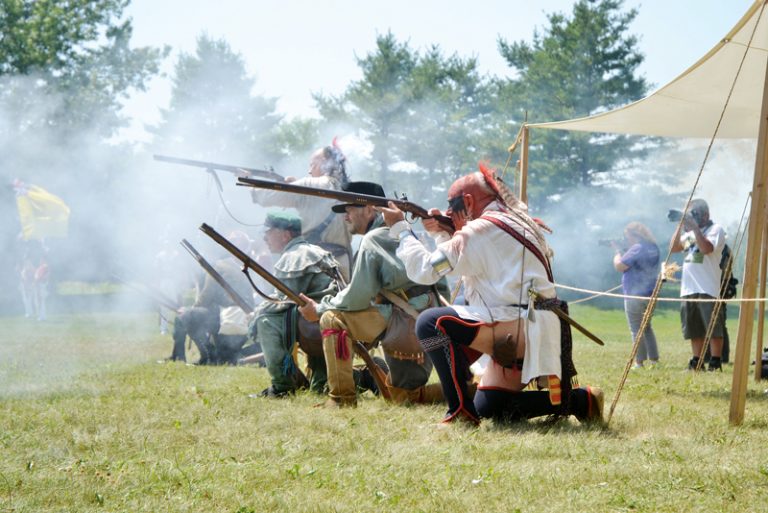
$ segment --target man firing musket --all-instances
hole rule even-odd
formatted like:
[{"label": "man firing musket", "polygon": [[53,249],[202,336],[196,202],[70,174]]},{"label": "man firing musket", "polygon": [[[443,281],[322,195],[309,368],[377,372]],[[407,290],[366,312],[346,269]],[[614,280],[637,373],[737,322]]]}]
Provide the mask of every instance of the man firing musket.
[{"label": "man firing musket", "polygon": [[[334,195],[350,193],[345,202],[332,207],[333,212],[343,214],[352,234],[363,235],[349,284],[335,296],[327,295],[319,301],[302,296],[306,303],[298,309],[309,322],[319,320],[323,338],[323,349],[328,369],[329,400],[325,403],[327,407],[354,406],[357,402],[357,392],[353,375],[352,350],[359,340],[369,344],[381,343],[388,368],[386,391],[395,402],[425,403],[442,401],[442,392],[437,384],[427,385],[432,368],[431,362],[426,360],[413,331],[413,318],[420,310],[437,304],[437,297],[431,287],[420,286],[409,279],[401,261],[394,256],[398,244],[391,239],[381,217],[371,205],[353,201],[352,197],[376,197],[380,200],[386,197],[380,184],[366,182],[350,182],[343,187],[344,191],[325,191]],[[247,180],[241,179],[241,183],[250,184]]]},{"label": "man firing musket", "polygon": [[[210,226],[203,224],[200,229],[229,251],[244,264],[244,272],[252,270],[277,289],[276,297],[264,296],[267,300],[257,307],[254,325],[255,331],[254,338],[262,347],[272,384],[262,392],[260,396],[279,398],[294,393],[302,384],[301,374],[294,358],[294,349],[297,342],[306,355],[310,370],[309,385],[312,391],[322,393],[326,385],[326,367],[322,349],[320,334],[316,324],[309,323],[298,315],[297,306],[306,303],[298,294],[317,299],[336,294],[339,288],[337,280],[341,278],[337,262],[330,253],[315,245],[308,243],[301,235],[301,218],[292,214],[277,212],[269,212],[265,224],[267,228],[264,238],[270,252],[281,255],[274,266],[276,272],[274,276],[227,241]],[[372,386],[373,376],[358,372],[356,382],[377,392],[377,387]],[[372,366],[376,367],[366,350],[359,354]]]},{"label": "man firing musket", "polygon": [[[341,270],[345,280],[349,278],[351,263],[351,237],[346,228],[342,219],[330,212],[331,201],[315,197],[286,194],[279,191],[265,188],[251,191],[253,201],[263,206],[289,208],[295,208],[301,219],[304,238],[311,244],[315,244],[332,253],[341,265]],[[334,138],[331,145],[316,150],[310,158],[308,176],[300,178],[286,177],[284,182],[297,186],[306,186],[326,190],[340,190],[348,181],[346,170],[346,158]],[[258,175],[240,173],[241,178],[252,178]]]},{"label": "man firing musket", "polygon": [[[419,315],[416,327],[417,337],[439,375],[448,407],[442,422],[464,421],[478,425],[482,416],[502,420],[518,420],[553,414],[574,415],[582,421],[600,422],[602,418],[603,392],[597,387],[576,388],[575,383],[576,372],[571,355],[571,326],[577,327],[567,314],[567,304],[557,298],[548,245],[540,225],[492,170],[481,164],[480,170],[457,179],[448,190],[448,211],[456,230],[448,233],[432,221],[424,221],[425,229],[435,237],[436,249],[432,250],[415,237],[398,206],[393,203],[381,209],[398,257],[408,272],[408,277],[418,283],[434,283],[449,273],[462,279],[468,304],[426,309]],[[474,395],[467,385],[470,365],[483,353],[490,355],[491,360]],[[523,391],[529,384],[544,384],[549,390]]]}]

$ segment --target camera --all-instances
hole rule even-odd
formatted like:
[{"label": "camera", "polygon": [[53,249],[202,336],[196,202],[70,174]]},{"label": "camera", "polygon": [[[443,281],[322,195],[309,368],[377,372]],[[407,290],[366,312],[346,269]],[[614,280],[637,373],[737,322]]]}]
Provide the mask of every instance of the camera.
[{"label": "camera", "polygon": [[683,212],[679,210],[674,209],[670,209],[668,212],[667,217],[668,221],[672,222],[676,222],[680,221],[683,217]]},{"label": "camera", "polygon": [[[667,215],[667,219],[671,222],[679,222],[683,217],[683,212],[679,210],[674,209],[670,209]],[[702,213],[698,210],[690,210],[687,215],[694,220],[696,224],[700,226],[702,223]]]}]

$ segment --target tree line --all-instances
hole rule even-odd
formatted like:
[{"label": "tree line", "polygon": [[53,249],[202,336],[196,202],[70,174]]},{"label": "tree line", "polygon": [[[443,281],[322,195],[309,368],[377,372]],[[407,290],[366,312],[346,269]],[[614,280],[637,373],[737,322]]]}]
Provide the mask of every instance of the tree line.
[{"label": "tree line", "polygon": [[[537,122],[588,116],[644,97],[650,86],[637,70],[644,59],[629,28],[638,10],[625,8],[623,0],[575,0],[571,13],[550,13],[531,41],[515,41],[498,34],[498,49],[510,68],[506,77],[482,74],[476,58],[447,53],[437,45],[418,50],[389,32],[377,37],[374,50],[356,60],[363,75],[338,95],[313,94],[318,118],[287,118],[276,112],[277,99],[253,94],[256,79],[248,74],[243,57],[224,40],[199,35],[194,53],[180,53],[173,68],[171,101],[161,112],[161,121],[148,129],[153,139],[144,147],[147,151],[184,155],[190,158],[249,164],[296,162],[319,144],[326,144],[341,127],[367,141],[371,148],[370,158],[354,164],[353,179],[371,179],[382,183],[388,193],[414,191],[430,206],[443,203],[445,189],[456,177],[475,169],[479,159],[501,168],[509,157],[507,150],[524,121]],[[109,202],[120,196],[116,184],[136,152],[130,142],[115,143],[114,138],[129,121],[121,111],[122,102],[135,92],[144,90],[172,49],[130,46],[133,26],[123,13],[130,0],[0,0],[0,149],[5,157],[1,173],[5,184],[18,175],[43,176],[54,190],[86,181]],[[608,189],[626,181],[626,173],[660,144],[652,139],[629,136],[534,130],[530,148],[529,198],[540,213],[576,191]],[[4,208],[11,204],[9,192],[5,190]]]}]

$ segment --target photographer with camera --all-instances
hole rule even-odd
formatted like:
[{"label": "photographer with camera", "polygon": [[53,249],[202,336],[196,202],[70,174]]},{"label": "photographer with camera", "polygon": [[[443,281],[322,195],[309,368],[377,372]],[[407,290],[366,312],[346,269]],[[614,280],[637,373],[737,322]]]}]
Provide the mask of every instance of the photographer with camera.
[{"label": "photographer with camera", "polygon": [[[688,214],[682,217],[683,222],[673,236],[671,242],[671,251],[684,253],[680,294],[682,299],[714,299],[719,297],[721,285],[721,272],[720,264],[722,252],[725,245],[726,234],[722,227],[711,220],[707,203],[701,199],[693,199],[689,205]],[[704,342],[708,325],[715,309],[715,302],[683,301],[681,307],[681,324],[684,338],[690,340],[693,355],[688,366],[691,371],[696,369]],[[708,371],[722,370],[721,358],[722,354],[724,326],[724,311],[720,308],[715,321],[710,345],[711,355]],[[680,220],[680,211],[670,211],[668,217],[670,221]],[[680,235],[681,227],[686,230]]]},{"label": "photographer with camera", "polygon": [[[650,297],[654,289],[659,271],[659,249],[653,236],[648,227],[639,222],[630,222],[624,229],[624,241],[611,241],[611,246],[615,251],[613,262],[614,268],[622,274],[622,283],[623,293],[628,296],[637,296]],[[658,363],[659,357],[656,338],[650,320],[637,350],[634,368],[642,368],[647,359],[651,366]],[[649,299],[628,298],[624,299],[624,306],[633,341],[636,337],[642,322]]]}]

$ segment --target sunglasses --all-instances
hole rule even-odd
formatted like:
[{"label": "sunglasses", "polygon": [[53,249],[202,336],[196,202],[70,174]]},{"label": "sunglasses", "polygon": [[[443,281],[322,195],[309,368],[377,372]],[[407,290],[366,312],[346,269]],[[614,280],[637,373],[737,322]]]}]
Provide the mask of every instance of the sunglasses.
[{"label": "sunglasses", "polygon": [[449,211],[454,213],[463,212],[467,209],[464,202],[464,198],[463,194],[459,194],[459,195],[455,197],[448,200]]}]

